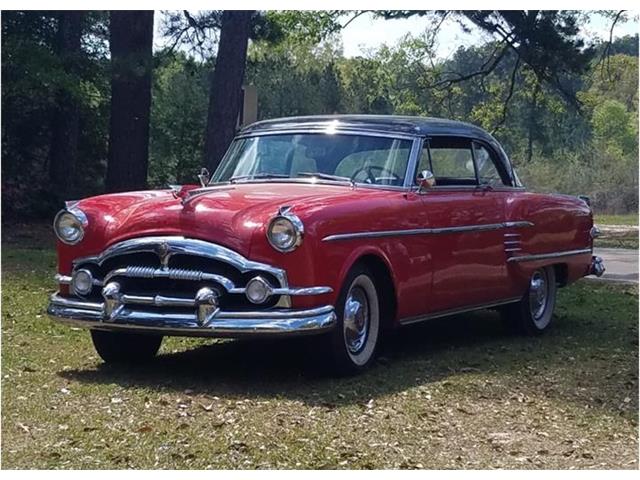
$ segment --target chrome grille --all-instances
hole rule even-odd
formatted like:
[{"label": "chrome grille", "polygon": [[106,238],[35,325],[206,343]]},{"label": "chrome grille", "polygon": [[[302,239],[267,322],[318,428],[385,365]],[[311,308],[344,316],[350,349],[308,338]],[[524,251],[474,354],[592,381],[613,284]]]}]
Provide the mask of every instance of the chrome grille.
[{"label": "chrome grille", "polygon": [[204,288],[209,288],[219,296],[220,307],[235,310],[241,310],[248,307],[255,308],[244,296],[246,282],[257,274],[267,279],[275,294],[261,307],[267,308],[275,305],[288,306],[288,296],[284,294],[288,288],[284,271],[266,264],[251,261],[224,247],[199,240],[186,239],[182,237],[148,237],[120,242],[96,256],[79,259],[74,262],[74,269],[89,269],[94,276],[94,289],[85,299],[100,300],[104,297],[103,288],[112,282],[118,282],[120,297],[128,304],[185,307],[193,307],[197,292]]},{"label": "chrome grille", "polygon": [[244,289],[236,287],[233,281],[222,275],[195,270],[182,269],[178,268],[159,268],[144,266],[128,266],[113,270],[107,274],[101,284],[103,285],[108,282],[111,278],[120,277],[149,279],[164,278],[172,280],[176,280],[196,282],[207,281],[215,282],[221,286],[229,293],[244,293]]}]

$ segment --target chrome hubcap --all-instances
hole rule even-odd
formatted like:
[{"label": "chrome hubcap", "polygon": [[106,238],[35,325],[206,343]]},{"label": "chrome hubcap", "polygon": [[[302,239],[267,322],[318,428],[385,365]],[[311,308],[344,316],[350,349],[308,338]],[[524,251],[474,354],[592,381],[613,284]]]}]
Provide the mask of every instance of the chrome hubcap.
[{"label": "chrome hubcap", "polygon": [[546,276],[543,271],[536,271],[531,278],[529,292],[529,301],[530,311],[534,321],[538,321],[544,316],[548,301],[548,288],[549,288]]},{"label": "chrome hubcap", "polygon": [[351,354],[357,354],[362,350],[366,343],[369,327],[370,318],[369,317],[369,303],[368,298],[364,290],[358,286],[354,286],[349,292],[346,300],[344,314],[344,336],[347,348]]}]

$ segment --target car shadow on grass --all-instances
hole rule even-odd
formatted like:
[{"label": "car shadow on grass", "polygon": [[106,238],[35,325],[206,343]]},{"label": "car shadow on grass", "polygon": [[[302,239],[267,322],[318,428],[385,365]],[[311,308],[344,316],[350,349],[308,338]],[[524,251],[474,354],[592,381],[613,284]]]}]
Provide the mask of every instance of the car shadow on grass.
[{"label": "car shadow on grass", "polygon": [[[540,337],[523,337],[508,333],[496,312],[478,312],[433,321],[400,329],[388,337],[374,366],[359,376],[338,378],[328,373],[322,352],[310,338],[263,341],[251,340],[216,342],[173,353],[163,353],[150,363],[134,366],[113,366],[101,364],[92,368],[61,371],[59,375],[73,381],[104,384],[116,384],[128,388],[156,389],[162,392],[183,392],[234,399],[243,398],[271,399],[284,398],[298,400],[310,405],[333,406],[365,403],[370,400],[416,387],[435,384],[474,396],[504,400],[512,396],[540,396],[587,404],[599,409],[610,409],[619,415],[620,395],[628,390],[637,411],[637,359],[631,350],[636,347],[637,331],[625,345],[620,344],[621,332],[603,327],[601,322],[559,318],[551,331]],[[608,358],[602,349],[610,342],[624,348],[617,376],[603,378],[609,367]]]}]

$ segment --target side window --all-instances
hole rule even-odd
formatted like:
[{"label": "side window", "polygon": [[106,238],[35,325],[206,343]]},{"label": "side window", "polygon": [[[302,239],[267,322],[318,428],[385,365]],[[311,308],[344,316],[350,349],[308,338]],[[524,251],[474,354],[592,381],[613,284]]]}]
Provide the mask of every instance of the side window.
[{"label": "side window", "polygon": [[496,156],[495,152],[478,143],[474,142],[473,144],[476,163],[478,170],[478,178],[481,185],[501,186],[510,184],[509,183],[507,172],[504,171],[504,167],[499,162]]},{"label": "side window", "polygon": [[476,179],[471,140],[457,137],[434,137],[429,140],[429,146],[431,157],[432,172],[436,181],[436,185],[476,185]]}]

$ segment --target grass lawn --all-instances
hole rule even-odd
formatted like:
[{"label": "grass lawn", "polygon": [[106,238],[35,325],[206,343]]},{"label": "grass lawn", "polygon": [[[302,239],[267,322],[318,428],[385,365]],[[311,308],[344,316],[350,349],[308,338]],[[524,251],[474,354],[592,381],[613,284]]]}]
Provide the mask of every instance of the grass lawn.
[{"label": "grass lawn", "polygon": [[560,292],[554,329],[538,339],[506,335],[495,313],[476,313],[407,328],[391,339],[373,369],[358,378],[335,379],[323,375],[319,360],[300,342],[248,342],[166,339],[159,356],[152,364],[119,368],[103,366],[94,352],[87,332],[53,324],[44,313],[48,294],[52,292],[55,261],[52,251],[22,248],[10,243],[2,248],[2,468],[94,468],[512,468],[638,468],[638,288],[583,281]]},{"label": "grass lawn", "polygon": [[638,213],[633,213],[631,214],[614,215],[600,214],[595,214],[594,219],[594,223],[604,225],[638,225]]},{"label": "grass lawn", "polygon": [[594,247],[599,248],[612,248],[633,249],[638,250],[640,244],[637,237],[627,238],[611,238],[601,237],[594,240]]},{"label": "grass lawn", "polygon": [[[639,248],[639,242],[637,232],[632,233],[621,237],[619,236],[609,237],[605,235],[596,239],[594,243],[596,247],[618,248],[637,249]],[[604,215],[596,214],[594,217],[594,223],[601,226],[612,225],[629,225],[638,226],[638,214],[608,215]]]}]

